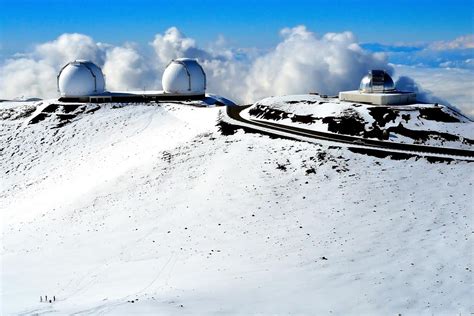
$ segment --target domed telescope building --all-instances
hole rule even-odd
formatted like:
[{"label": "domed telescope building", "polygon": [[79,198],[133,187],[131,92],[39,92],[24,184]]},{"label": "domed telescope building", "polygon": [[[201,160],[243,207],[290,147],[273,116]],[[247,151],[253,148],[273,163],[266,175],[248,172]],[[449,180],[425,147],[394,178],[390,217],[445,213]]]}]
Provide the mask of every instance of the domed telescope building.
[{"label": "domed telescope building", "polygon": [[70,62],[61,68],[57,77],[57,86],[61,96],[58,101],[71,102],[90,102],[94,103],[113,102],[129,102],[133,103],[144,102],[159,102],[168,100],[179,101],[195,101],[202,104],[209,105],[223,104],[228,105],[235,105],[232,101],[222,97],[214,95],[206,95],[206,75],[202,67],[195,59],[185,58],[173,59],[163,72],[162,81],[163,90],[121,91],[107,91],[104,76],[100,67],[90,61],[84,60],[77,60]]},{"label": "domed telescope building", "polygon": [[194,95],[204,95],[206,88],[206,75],[202,67],[195,59],[185,58],[179,58],[171,61],[166,68],[162,77],[162,85],[165,94]]},{"label": "domed telescope building", "polygon": [[101,94],[105,92],[105,80],[101,69],[96,65],[90,61],[84,60],[76,60],[65,65],[60,71],[57,77],[57,87],[62,97],[81,97]]},{"label": "domed telescope building", "polygon": [[416,93],[410,92],[398,91],[390,75],[383,70],[371,70],[367,75],[363,77],[360,83],[359,90],[339,92],[339,99],[342,101],[365,103],[376,105],[402,105],[416,103]]}]

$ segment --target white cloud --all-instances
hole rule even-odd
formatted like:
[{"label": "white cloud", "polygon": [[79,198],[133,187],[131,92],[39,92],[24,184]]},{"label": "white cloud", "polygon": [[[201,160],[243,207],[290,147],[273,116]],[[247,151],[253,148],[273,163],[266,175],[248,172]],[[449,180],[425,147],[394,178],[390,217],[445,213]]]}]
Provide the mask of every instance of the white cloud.
[{"label": "white cloud", "polygon": [[[154,89],[161,89],[161,75],[168,62],[173,58],[184,57],[197,58],[207,72],[209,92],[220,94],[241,103],[249,103],[271,95],[306,93],[313,91],[325,94],[337,94],[338,91],[356,88],[362,76],[370,69],[384,69],[391,73],[395,70],[387,61],[386,53],[370,52],[361,48],[352,32],[328,33],[320,37],[311,32],[304,26],[281,29],[282,41],[273,48],[265,51],[254,49],[237,49],[229,48],[227,42],[222,36],[206,49],[198,47],[195,40],[186,36],[173,26],[162,34],[157,34],[149,46],[154,50],[148,56],[146,50],[131,43],[116,46],[95,42],[91,37],[81,34],[64,34],[52,41],[38,45],[30,53],[13,56],[0,65],[0,98],[12,98],[20,96],[51,97],[56,96],[56,75],[61,67],[69,61],[77,59],[89,59],[101,66],[106,77],[107,88],[111,90]],[[427,89],[435,92],[467,112],[472,113],[472,86],[464,86],[473,81],[466,78],[473,72],[460,73],[463,77],[462,88],[458,88],[459,79],[447,72],[442,73],[445,77],[435,82],[438,72],[428,73],[430,81],[412,68],[404,67],[397,67],[397,73],[401,76],[411,76],[424,87],[422,94],[433,99],[433,94],[425,91]],[[438,42],[436,47],[471,47],[472,37],[466,36],[449,43],[445,42]],[[400,84],[407,83],[406,78]],[[452,89],[445,88],[452,85]]]},{"label": "white cloud", "polygon": [[19,58],[17,59],[8,60],[0,69],[0,88],[1,94],[0,98],[30,97],[32,96],[51,97],[57,94],[56,89],[56,78],[57,72],[53,67],[44,61],[38,61],[28,58]]},{"label": "white cloud", "polygon": [[60,67],[70,61],[77,59],[84,59],[91,60],[99,64],[102,64],[104,60],[104,49],[102,49],[101,44],[94,41],[91,37],[81,34],[74,33],[72,34],[64,34],[60,36],[55,40],[41,44],[36,47],[33,55],[39,59],[44,61],[51,65]]},{"label": "white cloud", "polygon": [[423,67],[446,68],[455,68],[474,69],[474,64],[473,60],[474,52],[474,35],[468,34],[449,41],[439,41],[431,43],[408,43],[391,45],[376,43],[366,43],[361,46],[371,51],[378,52],[385,52],[392,63]]},{"label": "white cloud", "polygon": [[38,45],[30,53],[18,55],[6,60],[0,67],[0,89],[2,98],[13,98],[21,96],[47,97],[53,97],[57,95],[56,80],[57,74],[62,66],[68,62],[77,59],[86,59],[91,60],[99,64],[103,62],[107,46],[93,41],[91,37],[81,34],[73,33],[75,34],[64,34],[60,36],[55,40]]},{"label": "white cloud", "polygon": [[[474,83],[472,70],[465,69],[427,68],[396,65],[395,70],[398,75],[408,77],[415,81],[413,86],[418,93],[420,100],[428,102],[435,102],[450,105],[459,109],[465,114],[474,119],[474,108],[473,104],[474,98]],[[402,89],[411,83],[404,78],[403,85],[399,86]]]},{"label": "white cloud", "polygon": [[249,103],[270,95],[280,94],[301,93],[316,91],[327,94],[336,94],[339,90],[357,87],[360,79],[370,68],[381,68],[391,72],[392,68],[387,62],[384,55],[379,53],[374,54],[364,51],[357,43],[353,34],[349,32],[339,33],[328,33],[319,39],[304,26],[298,26],[294,28],[286,28],[281,31],[283,39],[276,47],[268,52],[255,56],[243,58],[239,52],[223,48],[224,39],[220,38],[213,48],[206,50],[197,47],[196,42],[183,34],[175,28],[170,28],[163,35],[158,34],[151,44],[155,51],[160,64],[165,65],[171,58],[184,57],[198,58],[208,75],[209,90],[226,96],[242,103]]},{"label": "white cloud", "polygon": [[451,41],[438,41],[433,43],[428,46],[429,49],[440,50],[464,49],[470,49],[474,48],[474,35],[470,34],[469,35],[461,36]]},{"label": "white cloud", "polygon": [[245,101],[254,101],[265,96],[277,94],[305,93],[315,91],[327,94],[335,94],[339,91],[357,87],[362,76],[370,69],[384,69],[392,73],[392,67],[388,65],[383,54],[372,54],[362,50],[356,42],[353,34],[349,32],[339,33],[328,33],[321,38],[317,37],[303,26],[288,28],[282,30],[283,41],[273,50],[255,60],[246,79],[246,88]]},{"label": "white cloud", "polygon": [[103,66],[103,71],[106,76],[106,81],[107,89],[112,90],[128,89],[133,90],[139,90],[143,89],[154,90],[159,89],[161,85],[159,82],[157,87],[157,84],[153,67],[148,63],[146,61],[132,45],[126,45],[123,47],[114,47],[106,52],[106,60]]},{"label": "white cloud", "polygon": [[156,84],[155,69],[152,62],[147,63],[145,59],[135,48],[131,43],[116,47],[110,45],[96,42],[89,36],[73,33],[75,34],[64,34],[52,41],[37,45],[32,52],[15,56],[5,61],[0,67],[0,89],[2,98],[13,98],[21,96],[30,96],[48,98],[57,96],[56,77],[61,67],[71,61],[78,59],[90,60],[102,67],[106,78],[107,88],[112,90],[123,89],[160,89],[161,83]]},{"label": "white cloud", "polygon": [[170,27],[163,35],[159,34],[155,34],[155,40],[149,44],[154,48],[158,61],[162,64],[166,64],[172,59],[184,57],[204,59],[207,59],[211,56],[208,56],[207,52],[201,49],[197,48],[195,40],[185,36],[175,27]]}]

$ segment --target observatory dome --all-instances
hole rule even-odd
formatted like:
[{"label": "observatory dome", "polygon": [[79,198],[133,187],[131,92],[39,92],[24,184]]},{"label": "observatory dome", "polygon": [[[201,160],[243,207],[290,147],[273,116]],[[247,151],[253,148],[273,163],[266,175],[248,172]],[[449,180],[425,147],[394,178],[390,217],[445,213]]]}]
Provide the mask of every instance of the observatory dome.
[{"label": "observatory dome", "polygon": [[371,70],[367,75],[362,78],[360,85],[359,91],[363,93],[378,93],[395,92],[395,85],[390,75],[383,70]]},{"label": "observatory dome", "polygon": [[195,59],[183,58],[172,60],[168,65],[165,70],[162,77],[162,85],[165,93],[173,94],[196,95],[204,94],[206,87],[206,76],[204,71],[200,64]]},{"label": "observatory dome", "polygon": [[65,65],[60,71],[57,77],[57,83],[58,89],[62,96],[85,96],[99,94],[103,93],[105,90],[105,83],[104,76],[100,68],[90,61],[84,60],[76,60]]}]

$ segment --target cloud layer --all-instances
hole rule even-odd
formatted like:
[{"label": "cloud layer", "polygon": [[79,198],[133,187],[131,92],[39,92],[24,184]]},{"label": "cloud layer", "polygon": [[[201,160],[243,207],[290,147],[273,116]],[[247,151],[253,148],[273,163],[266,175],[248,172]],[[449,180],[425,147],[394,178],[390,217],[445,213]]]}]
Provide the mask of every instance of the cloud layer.
[{"label": "cloud layer", "polygon": [[401,88],[408,87],[413,84],[414,91],[417,92],[417,98],[426,102],[433,102],[443,104],[450,105],[460,110],[469,117],[474,118],[474,83],[472,70],[467,69],[449,68],[424,68],[401,65],[394,66],[396,72],[404,76]]},{"label": "cloud layer", "polygon": [[[224,38],[220,38],[209,48],[200,48],[194,39],[185,36],[176,27],[172,27],[162,34],[156,34],[147,48],[141,48],[132,43],[116,46],[95,42],[91,37],[81,34],[64,34],[52,41],[38,45],[31,52],[8,59],[0,66],[0,98],[13,98],[23,96],[31,96],[47,98],[57,96],[56,85],[56,76],[61,67],[68,62],[77,59],[89,59],[101,66],[105,75],[108,90],[122,90],[161,89],[161,75],[169,61],[174,58],[183,57],[197,58],[204,68],[208,77],[208,91],[222,95],[241,103],[251,103],[266,96],[315,92],[334,94],[342,90],[357,88],[360,78],[370,69],[383,69],[393,74],[394,68],[387,60],[387,54],[363,49],[351,32],[329,33],[319,37],[303,26],[281,29],[281,42],[272,49],[261,53],[254,49],[232,49],[227,46]],[[472,37],[467,36],[451,42],[434,42],[431,51],[457,50],[472,46]],[[406,77],[400,84],[408,82]],[[421,87],[416,85],[422,94]]]},{"label": "cloud layer", "polygon": [[383,52],[387,54],[392,63],[421,67],[450,68],[461,68],[474,70],[474,35],[473,34],[462,36],[450,41],[438,41],[430,43],[405,44],[389,45],[385,45],[377,43],[368,43],[362,44],[362,47],[373,52]]}]

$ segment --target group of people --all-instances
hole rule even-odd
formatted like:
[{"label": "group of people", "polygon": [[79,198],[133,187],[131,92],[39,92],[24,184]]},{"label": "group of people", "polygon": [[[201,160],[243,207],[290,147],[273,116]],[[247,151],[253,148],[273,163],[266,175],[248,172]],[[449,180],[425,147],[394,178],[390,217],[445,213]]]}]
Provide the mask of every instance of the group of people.
[{"label": "group of people", "polygon": [[52,299],[51,300],[50,298],[48,302],[48,296],[46,294],[43,301],[43,297],[41,295],[40,298],[40,302],[51,303],[56,301],[56,297],[54,295]]}]

